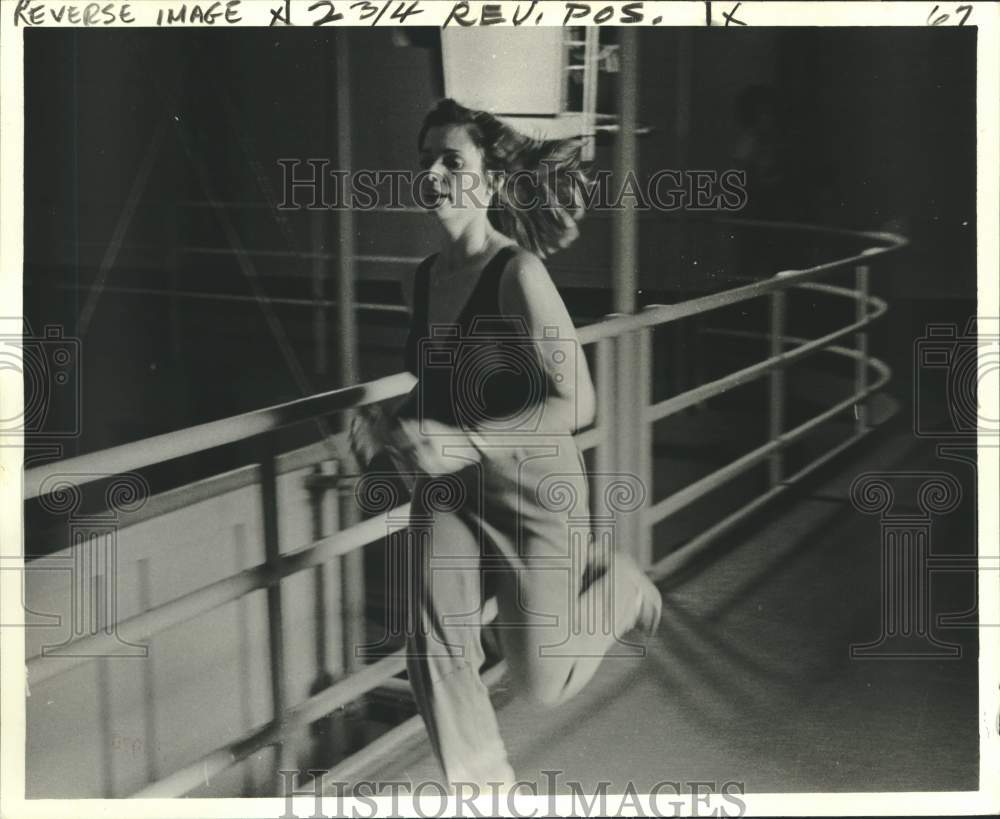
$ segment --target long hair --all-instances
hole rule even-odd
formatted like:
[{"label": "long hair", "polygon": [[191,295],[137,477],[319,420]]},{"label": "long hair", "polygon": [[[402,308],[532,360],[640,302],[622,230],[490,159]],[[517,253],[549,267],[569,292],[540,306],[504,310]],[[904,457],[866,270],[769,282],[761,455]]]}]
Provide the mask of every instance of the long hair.
[{"label": "long hair", "polygon": [[503,174],[502,183],[495,193],[488,212],[489,219],[493,226],[525,248],[543,257],[571,244],[579,235],[578,223],[585,211],[585,194],[590,184],[580,162],[581,144],[578,139],[546,140],[524,135],[487,111],[470,109],[449,98],[443,98],[426,116],[418,136],[418,150],[422,147],[427,131],[434,126],[464,125],[471,139],[482,152],[484,168],[489,174]]}]

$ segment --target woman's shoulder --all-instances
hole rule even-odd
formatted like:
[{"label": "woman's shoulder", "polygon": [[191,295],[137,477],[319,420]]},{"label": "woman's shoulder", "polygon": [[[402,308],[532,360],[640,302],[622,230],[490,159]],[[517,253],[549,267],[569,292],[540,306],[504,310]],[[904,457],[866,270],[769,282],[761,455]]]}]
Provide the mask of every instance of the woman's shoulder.
[{"label": "woman's shoulder", "polygon": [[541,276],[548,277],[548,272],[544,263],[540,256],[516,243],[513,243],[505,248],[507,255],[505,263],[500,273],[500,279],[501,287],[516,285],[523,280]]},{"label": "woman's shoulder", "polygon": [[515,244],[500,275],[499,290],[501,305],[507,305],[515,309],[523,306],[525,302],[550,298],[556,294],[556,287],[542,259],[536,253]]},{"label": "woman's shoulder", "polygon": [[507,259],[502,272],[502,282],[506,280],[513,283],[526,278],[535,279],[539,277],[548,278],[549,276],[547,268],[542,258],[531,250],[515,243],[510,246]]}]

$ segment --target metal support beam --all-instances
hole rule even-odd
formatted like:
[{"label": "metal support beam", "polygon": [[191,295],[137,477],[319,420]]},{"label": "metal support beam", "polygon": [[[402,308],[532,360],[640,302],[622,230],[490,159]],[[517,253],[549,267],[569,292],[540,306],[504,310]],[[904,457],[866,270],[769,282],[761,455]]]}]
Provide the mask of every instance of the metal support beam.
[{"label": "metal support beam", "polygon": [[[329,342],[326,312],[326,280],[329,274],[329,266],[326,253],[329,228],[330,213],[323,209],[316,209],[310,214],[312,295],[315,301],[313,308],[314,367],[317,383],[325,387],[329,364]],[[316,92],[320,99],[326,99],[328,91],[327,77],[329,61],[328,41],[324,41],[318,51],[313,76],[318,84]],[[327,145],[329,138],[329,119],[327,106],[319,106],[314,124],[319,144]]]},{"label": "metal support beam", "polygon": [[[267,604],[273,720],[276,725],[284,725],[288,706],[285,672],[282,585],[280,581],[266,587]],[[281,558],[278,523],[277,479],[273,436],[266,436],[262,444],[260,459],[263,535],[266,565],[275,573],[280,570]],[[297,766],[284,739],[288,738],[282,730],[278,746],[278,770],[294,770]]]},{"label": "metal support beam", "polygon": [[[653,500],[653,457],[654,431],[652,422],[647,419],[647,411],[652,402],[653,394],[653,328],[646,327],[636,331],[634,335],[635,367],[636,372],[634,406],[631,416],[636,426],[633,436],[636,475],[647,504],[651,504]],[[648,568],[653,562],[653,526],[644,521],[641,507],[633,515],[636,541],[635,554],[637,561],[642,568]]]},{"label": "metal support beam", "polygon": [[[620,186],[630,173],[636,173],[638,164],[638,146],[635,132],[638,114],[638,81],[639,77],[638,32],[633,29],[621,29],[620,70],[618,77],[619,117],[620,128],[615,143],[613,177]],[[632,313],[636,310],[638,227],[634,200],[626,197],[621,208],[616,210],[613,234],[613,310],[620,313]]]},{"label": "metal support beam", "polygon": [[[338,306],[340,386],[348,386],[357,382],[358,377],[357,354],[357,335],[354,309],[355,297],[355,247],[354,238],[355,230],[352,210],[344,208],[338,211],[338,248],[340,259],[337,296]],[[335,35],[337,92],[336,103],[337,154],[339,170],[349,172],[353,163],[351,130],[352,120],[350,92],[350,61],[349,40],[346,31],[337,30]]]}]

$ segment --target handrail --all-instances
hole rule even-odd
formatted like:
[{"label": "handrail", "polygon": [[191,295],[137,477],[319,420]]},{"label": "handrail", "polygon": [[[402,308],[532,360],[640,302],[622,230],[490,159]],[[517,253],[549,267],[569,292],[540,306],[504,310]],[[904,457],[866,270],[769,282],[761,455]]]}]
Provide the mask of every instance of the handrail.
[{"label": "handrail", "polygon": [[[404,372],[257,410],[175,431],[26,470],[24,476],[24,499],[30,499],[42,494],[46,481],[72,474],[76,484],[81,485],[116,474],[127,472],[276,431],[289,425],[321,416],[352,409],[403,395],[414,386],[414,375]],[[59,488],[56,483],[46,491],[53,491]]]},{"label": "handrail", "polygon": [[872,247],[854,255],[801,270],[783,271],[768,279],[718,293],[708,295],[672,305],[651,305],[644,308],[641,312],[629,315],[621,315],[581,328],[578,333],[581,343],[586,344],[599,339],[670,322],[715,310],[785,289],[794,284],[805,282],[830,272],[868,261],[872,258],[905,246],[908,242],[904,238],[890,234],[864,233],[865,238],[891,237],[896,241],[889,247]]},{"label": "handrail", "polygon": [[[374,517],[289,552],[282,553],[275,565],[260,564],[195,590],[116,624],[132,639],[143,639],[192,619],[253,591],[273,586],[283,579],[306,569],[319,566],[337,557],[342,556],[386,536],[386,525],[380,517]],[[77,653],[72,655],[41,655],[28,659],[28,669],[31,682],[37,683],[55,676],[90,659],[87,650],[101,646],[103,634],[80,637],[72,643]],[[405,502],[391,511],[396,519],[405,520],[409,512],[409,504]]]},{"label": "handrail", "polygon": [[[375,688],[385,680],[404,670],[406,666],[405,649],[400,649],[314,695],[290,709],[287,713],[237,740],[219,748],[135,793],[134,798],[168,797],[189,791],[208,778],[222,772],[236,762],[262,748],[280,741],[281,737],[290,730],[303,727],[338,708],[342,707]],[[498,614],[495,599],[490,599],[484,607],[482,617],[484,625],[492,622]]]},{"label": "handrail", "polygon": [[[667,497],[649,503],[623,532],[648,539],[654,524],[733,477],[766,460],[772,460],[772,487],[648,569],[657,578],[725,531],[860,438],[867,432],[863,418],[850,438],[793,475],[782,479],[776,457],[791,443],[880,389],[890,379],[889,367],[868,355],[864,329],[887,310],[885,301],[868,295],[868,261],[906,245],[906,239],[890,234],[742,220],[716,220],[749,226],[795,229],[885,244],[802,270],[781,272],[768,279],[673,305],[654,305],[632,315],[611,316],[577,331],[582,344],[598,343],[599,425],[576,435],[582,449],[598,448],[598,469],[636,468],[642,479],[651,477],[650,429],[657,420],[758,377],[771,375],[772,429],[768,442]],[[68,478],[81,484],[277,431],[289,425],[403,395],[416,383],[412,374],[402,373],[331,391],[24,471],[25,500],[63,489]],[[772,302],[771,357],[656,404],[651,400],[651,328],[769,294]],[[280,643],[280,624],[270,620],[280,614],[280,579],[349,554],[389,533],[382,516],[371,518],[287,552],[278,550],[276,525],[275,453],[261,450],[265,514],[270,516],[268,562],[214,583],[117,624],[135,638],[147,637],[257,589],[268,589],[271,641]],[[136,795],[180,795],[192,789],[206,776],[220,772],[264,745],[282,744],[289,731],[301,727],[374,688],[403,669],[399,651],[357,671],[302,702],[285,706],[276,694],[276,714],[269,723],[148,785]],[[856,360],[854,393],[792,429],[782,429],[783,371],[790,363],[824,350]],[[854,321],[813,340],[784,335],[783,329],[786,290],[798,288],[851,298],[856,303]],[[28,660],[33,683],[53,676],[89,657],[43,656]],[[857,290],[812,281],[816,277],[854,265]],[[638,444],[627,445],[607,412],[626,412],[624,424],[637,424]],[[615,369],[630,349],[637,358],[634,374]],[[854,333],[858,349],[835,346],[832,342]],[[405,519],[405,505],[393,510],[399,520]],[[281,685],[280,669],[271,681],[276,689]],[[79,647],[93,639],[87,636],[72,641]],[[875,381],[867,382],[869,368],[878,373]],[[621,388],[627,383],[636,389],[635,396]],[[620,379],[616,398],[611,380]],[[631,456],[638,456],[637,465],[629,467]]]},{"label": "handrail", "polygon": [[[380,379],[334,390],[207,423],[26,470],[24,476],[24,499],[30,499],[42,494],[42,486],[48,478],[73,473],[78,484],[137,469],[261,435],[301,421],[378,402],[405,394],[416,381],[410,373],[398,373]],[[903,237],[885,233],[847,231],[846,235],[891,243],[888,247],[871,248],[849,257],[802,270],[783,273],[766,280],[672,305],[650,306],[633,315],[608,318],[578,329],[578,337],[584,345],[634,330],[650,327],[728,306],[777,291],[899,248],[908,243]],[[839,235],[846,232],[835,229],[813,228],[820,232]]]},{"label": "handrail", "polygon": [[[815,339],[805,340],[795,349],[780,353],[673,397],[647,407],[645,418],[650,421],[660,420],[681,410],[699,403],[737,386],[742,386],[770,372],[828,347],[832,342],[863,328],[886,312],[888,305],[882,300],[870,296],[867,303],[875,308],[863,319]],[[792,341],[788,336],[782,336],[785,340]]]},{"label": "handrail", "polygon": [[[761,463],[770,455],[804,436],[818,426],[834,417],[882,387],[889,380],[889,371],[882,364],[883,370],[878,381],[853,394],[794,428],[743,455],[720,469],[714,471],[647,508],[646,513],[649,523],[656,523],[703,496],[707,491]],[[855,352],[841,348],[841,352],[850,356]]]},{"label": "handrail", "polygon": [[[858,431],[790,476],[784,478],[765,492],[720,520],[650,567],[649,573],[656,582],[666,578],[694,560],[721,535],[729,531],[735,526],[812,474],[863,438],[865,433]],[[869,363],[878,374],[879,380],[863,391],[865,395],[874,393],[888,382],[891,376],[891,368],[879,361],[869,358]],[[782,437],[785,443],[789,443],[789,436],[799,437],[831,416],[828,410],[811,419]],[[858,355],[857,351],[833,345],[828,352],[852,358]],[[834,408],[833,414],[841,412],[859,399],[859,395],[852,395]],[[760,334],[724,331],[735,336],[762,338]],[[785,339],[792,342],[805,340],[790,336]],[[656,516],[651,509],[647,514],[652,518]]]}]

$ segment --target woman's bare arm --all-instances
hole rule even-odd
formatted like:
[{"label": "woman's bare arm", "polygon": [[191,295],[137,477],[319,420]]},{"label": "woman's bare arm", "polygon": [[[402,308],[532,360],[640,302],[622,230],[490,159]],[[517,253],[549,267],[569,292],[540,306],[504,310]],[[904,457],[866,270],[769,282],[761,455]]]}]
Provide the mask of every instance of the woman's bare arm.
[{"label": "woman's bare arm", "polygon": [[547,429],[576,431],[593,423],[596,413],[596,398],[585,356],[570,315],[544,264],[537,256],[526,251],[517,254],[508,264],[500,281],[500,308],[505,315],[524,317],[531,338],[536,340],[548,378],[549,392],[543,412],[543,423]]}]

